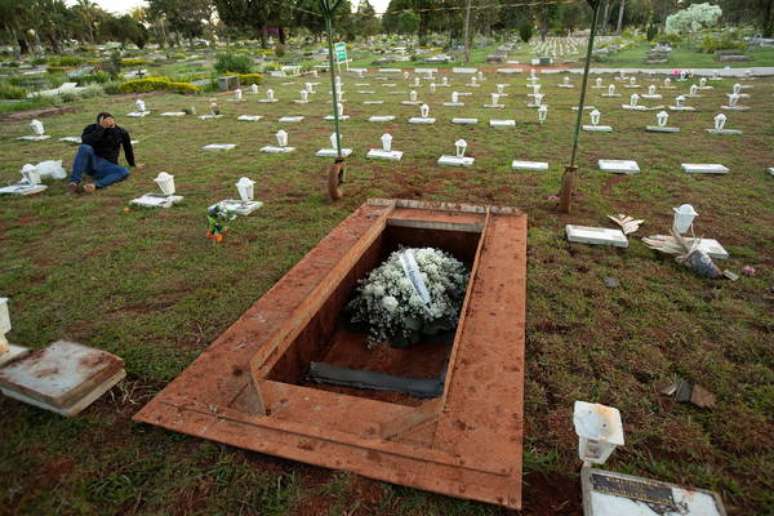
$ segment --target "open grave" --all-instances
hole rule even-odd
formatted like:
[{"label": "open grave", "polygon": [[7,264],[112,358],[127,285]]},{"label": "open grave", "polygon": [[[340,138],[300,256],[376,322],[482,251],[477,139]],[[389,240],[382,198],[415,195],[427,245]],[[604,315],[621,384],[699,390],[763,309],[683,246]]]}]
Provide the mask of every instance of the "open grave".
[{"label": "open grave", "polygon": [[[179,376],[139,412],[133,419],[235,446],[453,496],[521,509],[527,216],[516,209],[389,200],[369,200],[333,230]],[[455,333],[427,339],[402,350],[386,346],[368,350],[365,337],[347,325],[343,310],[358,283],[388,255],[403,246],[441,248],[469,266],[470,278]],[[362,373],[395,382],[404,387],[385,390],[364,389],[359,382]],[[354,382],[318,384],[310,376],[317,378],[333,370],[354,372]],[[418,383],[431,388],[412,389]]]}]

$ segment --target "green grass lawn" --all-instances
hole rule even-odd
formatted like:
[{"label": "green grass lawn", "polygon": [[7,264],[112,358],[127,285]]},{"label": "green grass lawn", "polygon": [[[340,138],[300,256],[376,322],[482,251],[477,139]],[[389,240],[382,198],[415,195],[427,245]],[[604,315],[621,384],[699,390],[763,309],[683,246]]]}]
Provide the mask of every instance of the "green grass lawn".
[{"label": "green grass lawn", "polygon": [[749,56],[750,60],[746,62],[738,62],[722,63],[717,60],[713,54],[702,53],[685,46],[677,46],[670,55],[669,61],[665,64],[656,64],[650,65],[645,63],[647,52],[651,45],[645,41],[631,46],[613,55],[603,63],[595,63],[594,66],[615,67],[652,68],[721,68],[728,66],[733,68],[770,67],[774,66],[774,48],[761,48],[748,50],[745,54]]},{"label": "green grass lawn", "polygon": [[[409,88],[399,77],[396,96],[374,78],[345,77],[344,145],[353,148],[345,197],[334,205],[326,199],[324,171],[331,161],[313,156],[327,142],[333,125],[320,119],[331,110],[324,82],[309,106],[292,104],[305,80],[268,79],[260,92],[272,86],[280,100],[278,104],[233,103],[220,96],[224,119],[160,118],[157,113],[195,105],[202,114],[210,103],[206,96],[149,95],[144,98],[153,115],[137,120],[122,116],[134,108],[131,96],[76,101],[79,112],[43,119],[52,139],[38,144],[13,139],[29,132],[26,121],[0,123],[0,182],[14,181],[23,163],[62,158],[68,170],[76,149],[55,139],[80,133],[98,111],[111,110],[139,143],[134,151],[147,168],[120,184],[93,195],[71,196],[59,181],[38,197],[0,199],[0,294],[11,298],[12,342],[37,348],[64,337],[123,356],[130,377],[80,416],[70,421],[0,397],[0,513],[405,514],[501,514],[500,510],[219,445],[131,422],[131,415],[180,372],[327,233],[370,196],[517,206],[529,215],[525,439],[525,512],[542,513],[540,508],[578,507],[577,446],[571,418],[574,400],[598,401],[621,409],[627,445],[614,453],[608,468],[720,491],[731,514],[762,514],[774,511],[770,479],[774,477],[774,374],[772,369],[774,217],[774,179],[764,171],[774,164],[774,80],[751,80],[750,112],[729,113],[728,127],[743,129],[742,137],[711,137],[705,131],[733,82],[714,82],[715,89],[689,101],[699,112],[671,114],[670,124],[681,127],[679,135],[646,134],[643,126],[655,123],[655,113],[623,112],[620,99],[589,98],[615,130],[612,134],[582,134],[579,158],[581,177],[572,215],[560,215],[549,196],[557,192],[570,149],[578,90],[559,90],[557,75],[542,80],[551,112],[542,128],[526,105],[525,77],[490,77],[461,108],[443,108],[452,88],[440,88],[431,96],[425,82],[419,92],[438,121],[433,126],[411,126],[405,120],[419,109],[400,105]],[[698,212],[697,234],[718,239],[733,257],[721,266],[737,272],[752,264],[758,273],[735,282],[702,280],[672,260],[647,249],[637,237],[668,231],[673,206],[691,202]],[[244,175],[256,180],[256,197],[266,204],[257,214],[235,220],[223,245],[205,239],[207,205],[236,195],[235,182]],[[563,236],[565,223],[612,227],[605,215],[622,212],[647,221],[626,250],[568,244]],[[694,380],[718,395],[718,405],[712,411],[676,403],[658,393],[655,385],[675,375]],[[157,189],[152,179],[162,170],[173,174],[184,204],[168,210],[127,209],[132,198]],[[393,148],[406,152],[401,163],[368,162],[364,155],[386,129],[394,135]],[[439,168],[434,162],[462,136],[476,161],[472,169]],[[601,158],[638,160],[643,173],[627,177],[598,172],[595,163]],[[682,173],[680,162],[721,162],[732,170],[727,176],[699,177]],[[282,126],[297,152],[284,156],[259,153]],[[509,84],[506,111],[482,108],[497,81]],[[512,159],[549,160],[549,172],[512,172]],[[206,153],[199,148],[207,143],[237,143],[229,153]],[[488,118],[515,118],[516,129],[489,129]],[[479,117],[481,123],[473,128],[449,124],[451,116]],[[399,120],[385,125],[365,121],[372,114],[395,114]],[[276,118],[289,113],[308,117],[302,124],[280,125]],[[238,114],[264,114],[258,123],[237,122]],[[620,288],[605,288],[606,275],[620,279]],[[385,98],[384,106],[364,106],[363,99]],[[454,89],[465,90],[463,76],[453,76]],[[571,486],[568,491],[547,487],[547,481]],[[358,89],[376,89],[377,96],[357,94]]]}]

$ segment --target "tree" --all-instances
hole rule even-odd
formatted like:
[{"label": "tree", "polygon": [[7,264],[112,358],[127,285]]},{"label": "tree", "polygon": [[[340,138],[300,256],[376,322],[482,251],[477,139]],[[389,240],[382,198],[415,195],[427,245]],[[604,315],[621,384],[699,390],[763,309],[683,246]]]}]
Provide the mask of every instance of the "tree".
[{"label": "tree", "polygon": [[380,23],[376,15],[374,8],[368,0],[362,0],[358,5],[354,18],[354,22],[355,26],[358,30],[360,35],[366,38],[378,34],[380,27]]},{"label": "tree", "polygon": [[169,28],[178,35],[188,39],[200,37],[204,34],[204,24],[213,18],[213,6],[211,0],[148,0],[149,5],[148,10],[150,16],[154,18],[164,16]]},{"label": "tree", "polygon": [[706,3],[701,4],[694,4],[667,17],[666,24],[666,33],[671,34],[695,32],[703,28],[715,26],[723,13],[720,7]]},{"label": "tree", "polygon": [[623,21],[625,4],[625,0],[620,0],[619,8],[618,21],[616,31],[617,35],[621,33]]},{"label": "tree", "polygon": [[400,14],[398,18],[397,28],[397,32],[405,35],[417,33],[420,25],[420,19],[418,15],[411,11],[405,11]]}]

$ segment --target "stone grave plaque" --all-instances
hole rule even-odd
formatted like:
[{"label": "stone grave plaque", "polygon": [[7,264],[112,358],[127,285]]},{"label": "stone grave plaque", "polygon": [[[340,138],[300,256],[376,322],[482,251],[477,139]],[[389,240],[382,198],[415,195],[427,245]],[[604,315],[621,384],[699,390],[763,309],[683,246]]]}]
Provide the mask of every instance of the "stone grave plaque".
[{"label": "stone grave plaque", "polygon": [[619,229],[615,229],[596,227],[591,227],[567,224],[566,227],[566,234],[569,242],[583,243],[595,245],[608,245],[625,248],[628,247],[628,241],[623,232]]},{"label": "stone grave plaque", "polygon": [[598,165],[601,171],[616,173],[631,174],[635,174],[640,172],[640,169],[636,161],[630,160],[614,160],[602,159],[598,161]]},{"label": "stone grave plaque", "polygon": [[684,172],[688,173],[707,174],[727,174],[730,170],[722,164],[693,164],[685,163],[681,165]]}]

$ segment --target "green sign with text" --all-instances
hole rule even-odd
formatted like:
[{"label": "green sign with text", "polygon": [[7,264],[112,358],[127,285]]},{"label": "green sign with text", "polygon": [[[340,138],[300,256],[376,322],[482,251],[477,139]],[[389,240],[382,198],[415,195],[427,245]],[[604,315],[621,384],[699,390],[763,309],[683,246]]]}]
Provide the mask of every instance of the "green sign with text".
[{"label": "green sign with text", "polygon": [[334,51],[335,49],[335,55],[337,63],[347,62],[347,54],[346,43],[341,42],[335,44]]}]

